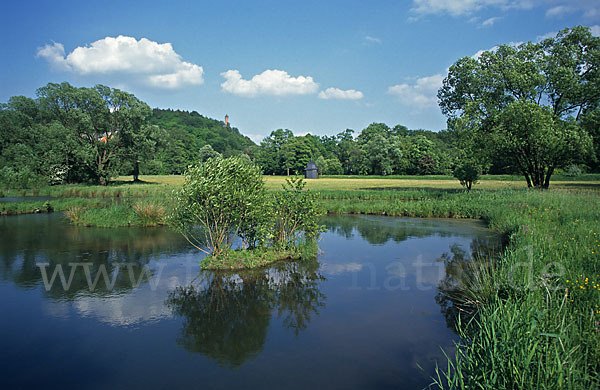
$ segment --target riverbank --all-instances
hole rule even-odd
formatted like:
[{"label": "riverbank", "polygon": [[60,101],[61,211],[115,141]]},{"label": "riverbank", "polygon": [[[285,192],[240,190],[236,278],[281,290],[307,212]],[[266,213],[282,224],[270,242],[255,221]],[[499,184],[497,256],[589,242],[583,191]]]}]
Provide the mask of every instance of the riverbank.
[{"label": "riverbank", "polygon": [[[461,388],[594,388],[600,386],[600,209],[599,182],[572,181],[559,184],[553,183],[548,191],[522,190],[516,181],[484,181],[469,193],[463,192],[456,181],[453,187],[441,179],[437,187],[426,180],[384,179],[339,179],[308,181],[308,187],[317,193],[323,207],[329,214],[365,214],[418,217],[473,218],[485,220],[489,227],[501,233],[506,239],[505,249],[498,258],[490,259],[492,277],[478,279],[480,284],[472,286],[470,302],[476,305],[477,314],[472,322],[459,324],[458,331],[463,341],[447,367],[440,368],[437,380],[440,387]],[[160,224],[169,207],[168,200],[176,184],[135,184],[128,186],[109,186],[102,191],[94,187],[59,187],[41,191],[36,195],[55,196],[80,191],[79,196],[87,202],[74,224],[105,226],[125,221],[129,224]],[[280,178],[267,178],[267,186],[274,191]],[[93,203],[101,196],[103,208],[95,207]],[[146,202],[147,212],[134,205]],[[66,203],[53,209],[75,207]],[[147,214],[144,221],[139,214]],[[386,182],[378,187],[379,180]]]}]

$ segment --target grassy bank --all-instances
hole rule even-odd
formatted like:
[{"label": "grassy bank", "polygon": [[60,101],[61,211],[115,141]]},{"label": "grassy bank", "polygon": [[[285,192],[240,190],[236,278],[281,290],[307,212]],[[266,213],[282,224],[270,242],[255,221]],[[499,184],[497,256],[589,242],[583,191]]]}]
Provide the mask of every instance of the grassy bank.
[{"label": "grassy bank", "polygon": [[288,249],[269,247],[264,247],[251,250],[230,250],[219,256],[207,256],[202,261],[202,268],[210,270],[230,270],[228,271],[254,269],[266,267],[276,263],[285,261],[314,260],[317,254],[317,248],[316,243],[303,243],[297,247]]},{"label": "grassy bank", "polygon": [[443,388],[479,388],[483,389],[528,388],[569,389],[598,388],[600,384],[600,200],[598,192],[580,191],[477,190],[469,193],[446,190],[418,190],[404,189],[397,191],[322,191],[322,205],[331,213],[371,214],[418,217],[482,218],[493,228],[505,236],[507,244],[499,258],[485,259],[484,267],[471,273],[470,286],[458,300],[476,306],[471,308],[477,315],[463,317],[465,321],[457,326],[462,341],[448,366],[438,372],[437,385]]}]

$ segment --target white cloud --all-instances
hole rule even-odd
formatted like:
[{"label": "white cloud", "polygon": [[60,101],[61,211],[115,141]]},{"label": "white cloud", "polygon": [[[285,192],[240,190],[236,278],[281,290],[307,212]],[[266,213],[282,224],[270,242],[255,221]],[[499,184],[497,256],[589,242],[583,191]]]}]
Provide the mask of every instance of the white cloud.
[{"label": "white cloud", "polygon": [[512,9],[531,9],[535,7],[541,7],[547,10],[545,13],[547,17],[560,17],[567,13],[579,12],[583,18],[589,22],[600,20],[600,7],[597,0],[413,0],[413,5],[411,11],[415,16],[409,18],[410,21],[418,20],[419,17],[432,14],[458,16],[472,15],[480,11],[487,9],[498,9],[505,11]]},{"label": "white cloud", "polygon": [[363,99],[363,93],[354,89],[344,90],[337,88],[330,87],[323,91],[319,91],[318,97],[321,99],[337,99],[354,100]]},{"label": "white cloud", "polygon": [[599,20],[600,18],[600,7],[594,7],[596,8],[591,8],[585,9],[583,16],[585,19],[592,20]]},{"label": "white cloud", "polygon": [[381,39],[367,35],[367,36],[364,37],[364,40],[371,43],[382,44],[382,43]]},{"label": "white cloud", "polygon": [[170,42],[161,44],[144,38],[137,40],[133,37],[120,36],[116,37],[107,37],[94,42],[90,45],[77,47],[72,52],[65,56],[64,46],[58,42],[38,49],[37,56],[44,58],[55,68],[72,72],[83,75],[130,75],[140,77],[141,81],[152,86],[172,89],[190,85],[198,85],[203,83],[203,68],[193,63],[182,61],[181,56],[175,52]]},{"label": "white cloud", "polygon": [[547,10],[545,15],[548,17],[559,17],[563,16],[567,13],[573,12],[574,11],[571,7],[563,6],[557,6]]},{"label": "white cloud", "polygon": [[598,25],[593,25],[595,26],[591,26],[590,28],[592,35],[596,36],[600,36],[600,26]]},{"label": "white cloud", "polygon": [[502,18],[498,17],[492,17],[483,21],[481,24],[482,27],[490,27],[494,25],[496,21],[497,21]]},{"label": "white cloud", "polygon": [[488,7],[495,7],[503,9],[519,8],[520,9],[528,9],[533,7],[533,1],[513,0],[413,0],[413,7],[411,11],[419,15],[432,14],[449,14],[453,16],[467,15]]},{"label": "white cloud", "polygon": [[65,59],[65,51],[64,46],[60,43],[54,42],[52,45],[48,44],[43,47],[38,49],[36,57],[41,57],[46,59],[50,64],[54,70],[69,70],[69,66]]},{"label": "white cloud", "polygon": [[249,80],[244,80],[238,70],[229,70],[220,74],[227,80],[221,84],[223,91],[245,97],[253,97],[263,95],[285,96],[286,95],[302,95],[315,93],[318,89],[318,85],[311,76],[306,77],[304,76],[292,77],[286,71],[276,70],[266,70],[262,73],[254,76]]},{"label": "white cloud", "polygon": [[442,85],[444,77],[443,75],[438,73],[431,76],[424,77],[417,79],[416,84],[410,85],[405,83],[392,86],[388,88],[388,93],[397,96],[400,102],[405,105],[420,109],[437,106],[437,91]]}]

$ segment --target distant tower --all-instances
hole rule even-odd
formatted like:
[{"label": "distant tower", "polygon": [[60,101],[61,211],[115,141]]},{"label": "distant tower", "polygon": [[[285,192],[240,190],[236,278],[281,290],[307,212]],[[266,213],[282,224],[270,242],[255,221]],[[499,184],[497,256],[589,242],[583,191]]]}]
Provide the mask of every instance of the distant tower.
[{"label": "distant tower", "polygon": [[229,126],[228,122],[229,124],[229,117],[226,113],[225,118],[225,126],[227,127]]}]

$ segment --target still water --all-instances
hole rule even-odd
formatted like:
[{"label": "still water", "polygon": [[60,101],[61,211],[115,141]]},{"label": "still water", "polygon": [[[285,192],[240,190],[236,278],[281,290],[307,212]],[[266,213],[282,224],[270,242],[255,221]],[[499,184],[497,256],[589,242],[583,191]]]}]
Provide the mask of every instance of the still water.
[{"label": "still water", "polygon": [[0,388],[76,388],[81,389],[128,388],[274,388],[278,389],[353,388],[423,388],[430,384],[436,361],[444,367],[442,348],[451,354],[456,337],[451,328],[447,307],[439,305],[440,288],[452,278],[444,266],[458,253],[467,258],[472,249],[497,243],[497,237],[477,222],[356,216],[334,216],[323,219],[328,229],[319,242],[320,252],[317,261],[309,264],[284,263],[266,270],[228,274],[199,271],[200,255],[176,234],[163,229],[104,229],[72,227],[59,214],[0,217]]}]

